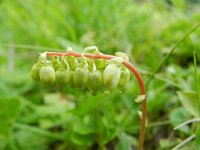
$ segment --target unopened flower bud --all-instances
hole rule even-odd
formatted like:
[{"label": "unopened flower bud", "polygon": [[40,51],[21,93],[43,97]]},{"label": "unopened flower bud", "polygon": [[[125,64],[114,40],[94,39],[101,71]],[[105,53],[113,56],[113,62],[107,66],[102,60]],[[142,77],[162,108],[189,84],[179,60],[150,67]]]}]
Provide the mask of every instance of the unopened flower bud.
[{"label": "unopened flower bud", "polygon": [[117,86],[119,82],[120,76],[120,69],[116,66],[118,65],[112,64],[108,64],[103,73],[104,84],[110,89],[115,89]]},{"label": "unopened flower bud", "polygon": [[45,83],[53,83],[55,80],[55,71],[53,67],[51,65],[47,64],[45,65],[43,65],[40,70],[39,74],[40,76],[40,80]]}]

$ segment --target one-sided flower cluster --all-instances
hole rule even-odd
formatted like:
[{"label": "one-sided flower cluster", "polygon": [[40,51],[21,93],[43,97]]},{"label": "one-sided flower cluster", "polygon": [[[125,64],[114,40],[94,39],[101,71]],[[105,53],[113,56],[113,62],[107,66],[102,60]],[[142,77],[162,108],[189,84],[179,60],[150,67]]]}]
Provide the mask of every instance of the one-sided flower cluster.
[{"label": "one-sided flower cluster", "polygon": [[130,79],[130,73],[128,69],[122,64],[123,61],[128,59],[127,55],[121,52],[116,53],[116,57],[110,60],[98,59],[87,58],[83,55],[86,53],[96,54],[100,54],[97,49],[91,49],[90,47],[85,49],[81,56],[82,57],[68,56],[54,56],[50,58],[46,56],[46,52],[39,55],[38,62],[34,64],[31,70],[31,76],[33,80],[37,81],[41,81],[48,84],[54,84],[52,83],[58,84],[63,86],[68,85],[77,88],[86,88],[94,94],[97,94],[98,91],[104,91],[108,90],[111,91],[115,90],[120,91],[126,86]]}]

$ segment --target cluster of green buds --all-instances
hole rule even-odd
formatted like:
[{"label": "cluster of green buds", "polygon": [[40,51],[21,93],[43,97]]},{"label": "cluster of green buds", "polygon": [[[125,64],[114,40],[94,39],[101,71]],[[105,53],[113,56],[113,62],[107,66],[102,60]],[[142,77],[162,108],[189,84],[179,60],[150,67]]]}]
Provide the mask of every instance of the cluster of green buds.
[{"label": "cluster of green buds", "polygon": [[55,83],[63,86],[68,85],[77,88],[87,88],[91,93],[95,95],[99,91],[107,91],[107,90],[111,91],[115,90],[120,91],[126,86],[130,79],[130,73],[128,69],[122,64],[124,60],[128,61],[129,60],[126,54],[121,52],[117,52],[114,58],[109,60],[88,58],[84,56],[87,53],[97,55],[101,55],[96,46],[91,46],[93,47],[88,47],[84,49],[84,51],[81,55],[81,57],[77,57],[72,55],[68,56],[54,56],[48,59],[46,52],[39,55],[38,62],[33,65],[31,72],[31,76],[33,80],[51,84]]}]

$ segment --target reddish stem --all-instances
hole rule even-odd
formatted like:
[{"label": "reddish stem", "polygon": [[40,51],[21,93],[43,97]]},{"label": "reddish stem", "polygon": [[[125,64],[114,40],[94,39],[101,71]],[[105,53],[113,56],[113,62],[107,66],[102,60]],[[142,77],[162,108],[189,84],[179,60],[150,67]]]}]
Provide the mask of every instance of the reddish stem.
[{"label": "reddish stem", "polygon": [[[146,94],[145,87],[142,78],[140,74],[134,66],[129,62],[124,60],[123,63],[128,69],[132,71],[132,72],[135,76],[138,82],[140,89],[141,94],[145,96],[144,100],[142,102],[142,112],[141,123],[140,134],[139,139],[138,150],[142,150],[143,148],[144,139],[145,135],[146,117]],[[70,51],[66,53],[50,52],[46,52],[47,56],[70,56],[81,57],[82,55],[82,54]],[[116,56],[101,54],[94,55],[94,54],[83,53],[84,56],[88,58],[99,59],[104,59],[109,60],[116,57]]]}]

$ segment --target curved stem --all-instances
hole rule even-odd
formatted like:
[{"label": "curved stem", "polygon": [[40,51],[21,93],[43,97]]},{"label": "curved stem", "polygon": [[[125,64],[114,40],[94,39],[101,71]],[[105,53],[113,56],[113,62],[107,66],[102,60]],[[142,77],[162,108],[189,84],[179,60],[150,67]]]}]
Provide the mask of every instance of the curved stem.
[{"label": "curved stem", "polygon": [[142,112],[141,125],[140,132],[139,141],[138,150],[142,150],[143,148],[144,139],[145,135],[146,117],[146,93],[144,84],[142,78],[140,74],[132,64],[126,61],[124,61],[124,65],[129,69],[130,69],[135,76],[138,82],[140,89],[141,94],[144,95],[145,95],[145,97],[143,101],[142,102]]},{"label": "curved stem", "polygon": [[[133,73],[137,80],[139,85],[141,94],[145,96],[144,100],[142,102],[142,111],[141,124],[139,140],[138,150],[142,150],[143,148],[144,139],[145,135],[146,118],[146,93],[144,83],[140,74],[134,66],[129,62],[124,60],[123,63],[129,70]],[[49,56],[70,56],[81,57],[81,55],[82,54],[70,51],[65,53],[51,52],[47,52],[46,55]],[[99,59],[104,59],[108,60],[117,57],[115,56],[102,54],[98,54],[96,55],[92,54],[84,53],[84,56],[88,58]]]}]

